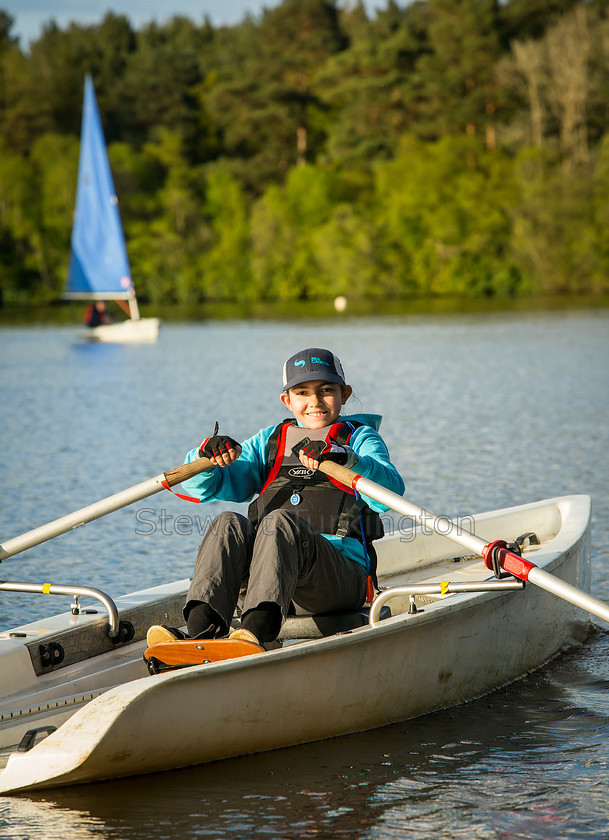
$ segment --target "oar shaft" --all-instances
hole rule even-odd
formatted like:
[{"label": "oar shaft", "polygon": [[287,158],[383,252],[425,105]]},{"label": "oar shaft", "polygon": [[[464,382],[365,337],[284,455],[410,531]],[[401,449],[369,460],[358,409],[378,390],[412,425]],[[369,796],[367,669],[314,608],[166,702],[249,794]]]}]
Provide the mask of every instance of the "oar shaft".
[{"label": "oar shaft", "polygon": [[165,476],[161,475],[124,490],[32,530],[14,538],[7,540],[0,548],[0,559],[5,559],[48,540],[67,532],[153,494],[163,489],[161,482]]},{"label": "oar shaft", "polygon": [[539,568],[535,566],[529,570],[527,580],[576,606],[604,620],[609,622],[609,606],[603,602]]},{"label": "oar shaft", "polygon": [[208,470],[213,466],[208,459],[202,458],[187,464],[185,464],[140,483],[16,537],[8,540],[0,546],[0,561],[6,559],[96,519],[148,497],[164,489],[164,482],[173,486],[201,472]]},{"label": "oar shaft", "polygon": [[453,522],[447,517],[439,517],[428,511],[414,504],[403,497],[345,467],[330,461],[321,461],[319,469],[323,472],[347,486],[356,487],[359,493],[370,497],[391,509],[408,517],[428,528],[437,532],[455,542],[459,543],[476,554],[481,554],[488,543],[476,535],[463,529],[460,525]]},{"label": "oar shaft", "polygon": [[357,481],[357,491],[412,519],[427,528],[434,531],[463,546],[474,553],[481,554],[487,543],[476,535],[463,529],[459,524],[454,522],[448,517],[439,517],[428,511],[415,505],[397,494],[382,487],[361,476]]},{"label": "oar shaft", "polygon": [[609,622],[609,606],[579,589],[548,573],[508,549],[505,542],[501,540],[489,543],[470,532],[466,531],[445,517],[437,517],[400,496],[344,467],[329,461],[322,461],[319,469],[334,479],[364,495],[430,528],[438,533],[484,557],[487,567],[493,568],[492,555],[496,552],[499,566],[520,579],[529,581],[562,599],[604,620]]}]

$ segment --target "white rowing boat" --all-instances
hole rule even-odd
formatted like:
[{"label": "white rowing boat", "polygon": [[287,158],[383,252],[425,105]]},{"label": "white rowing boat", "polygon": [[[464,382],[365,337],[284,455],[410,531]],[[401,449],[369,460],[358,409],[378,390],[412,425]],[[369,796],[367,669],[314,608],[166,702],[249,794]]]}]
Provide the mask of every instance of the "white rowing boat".
[{"label": "white rowing boat", "polygon": [[[482,514],[452,525],[448,539],[448,520],[425,520],[406,534],[397,533],[377,543],[381,591],[367,620],[362,614],[327,617],[296,617],[288,619],[275,649],[249,657],[149,675],[142,657],[146,628],[153,623],[177,624],[189,581],[181,581],[112,600],[95,591],[110,615],[63,614],[0,634],[1,709],[0,722],[0,793],[9,793],[159,771],[298,744],[378,727],[462,703],[494,690],[542,665],[569,645],[584,640],[589,630],[589,619],[580,606],[606,618],[609,610],[586,594],[590,580],[590,499],[586,496],[568,496]],[[533,533],[524,541],[523,556],[539,577],[532,586],[511,576],[499,580],[471,550],[456,548],[454,543],[509,541]],[[143,492],[157,492],[144,483],[132,489],[123,505]],[[2,557],[28,546],[23,542],[5,544]],[[44,538],[60,533],[56,524]],[[106,499],[102,514],[113,508]]]}]

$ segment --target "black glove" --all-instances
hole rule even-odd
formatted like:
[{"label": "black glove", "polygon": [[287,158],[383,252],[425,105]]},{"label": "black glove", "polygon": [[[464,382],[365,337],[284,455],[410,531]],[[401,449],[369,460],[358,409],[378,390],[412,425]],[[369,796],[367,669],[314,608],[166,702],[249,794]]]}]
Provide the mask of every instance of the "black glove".
[{"label": "black glove", "polygon": [[216,422],[213,435],[205,439],[201,444],[198,451],[199,457],[208,457],[206,458],[218,457],[223,453],[231,449],[235,449],[241,445],[231,437],[224,435],[218,435],[218,423]]},{"label": "black glove", "polygon": [[312,440],[306,437],[293,447],[293,453],[299,456],[300,451],[303,451],[305,456],[320,462],[324,460],[330,460],[342,465],[352,465],[357,459],[357,457],[351,448],[340,444],[332,438],[325,440]]},{"label": "black glove", "polygon": [[210,458],[214,456],[217,457],[222,453],[231,449],[234,449],[239,446],[239,443],[229,436],[223,435],[219,435],[210,437],[203,441],[199,449],[199,457],[205,457]]}]

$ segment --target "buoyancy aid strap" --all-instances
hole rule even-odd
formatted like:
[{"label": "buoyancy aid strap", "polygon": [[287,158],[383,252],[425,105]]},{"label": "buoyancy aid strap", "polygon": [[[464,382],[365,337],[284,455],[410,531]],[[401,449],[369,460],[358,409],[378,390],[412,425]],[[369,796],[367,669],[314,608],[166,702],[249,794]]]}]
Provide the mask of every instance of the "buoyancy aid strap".
[{"label": "buoyancy aid strap", "polygon": [[[356,516],[361,516],[361,511],[365,504],[359,495],[349,488],[342,484],[333,482],[337,488],[355,498],[354,500],[350,500],[347,507],[340,512],[337,524],[336,535],[342,537],[346,536],[351,522]],[[362,536],[364,534],[362,526]]]},{"label": "buoyancy aid strap", "polygon": [[281,466],[285,452],[287,433],[289,427],[293,421],[287,420],[278,425],[272,433],[268,441],[269,453],[269,462],[271,465],[267,478],[259,494],[262,495],[268,487],[276,478]]},{"label": "buoyancy aid strap", "polygon": [[[366,540],[363,518],[361,508],[358,515],[359,517],[360,531],[362,535],[362,543],[365,556],[367,577],[366,599],[364,604],[370,605],[374,600],[378,586],[376,571],[376,561],[373,568],[369,547]],[[356,492],[357,500],[361,499],[360,494]]]},{"label": "buoyancy aid strap", "polygon": [[[328,441],[331,438],[341,445],[348,445],[352,434],[356,427],[350,421],[339,420],[331,426],[326,438]],[[337,488],[354,496],[353,489],[339,482],[330,476],[325,477]]]},{"label": "buoyancy aid strap", "polygon": [[365,604],[367,605],[372,604],[375,597],[375,586],[371,575],[367,575],[367,582],[366,599]]},{"label": "buoyancy aid strap", "polygon": [[339,420],[331,426],[326,439],[332,438],[342,445],[348,444],[355,427],[350,421]]},{"label": "buoyancy aid strap", "polygon": [[[268,463],[270,467],[266,480],[258,495],[263,494],[276,478],[280,470],[285,454],[287,437],[289,428],[296,425],[294,420],[286,419],[276,426],[269,438],[268,445]],[[327,438],[331,437],[341,444],[347,444],[355,427],[352,423],[344,421],[338,421],[330,427]],[[338,488],[352,494],[352,490],[328,476],[327,478]]]},{"label": "buoyancy aid strap", "polygon": [[[321,532],[334,534],[340,537],[348,536],[359,515],[360,535],[354,534],[359,541],[366,542],[368,537],[375,539],[364,531],[364,522],[360,514],[365,504],[353,487],[331,479],[329,475],[306,470],[299,461],[297,453],[298,443],[310,435],[318,440],[334,441],[340,445],[348,445],[354,431],[363,424],[343,419],[321,429],[311,430],[297,425],[294,420],[287,418],[272,430],[267,443],[267,460],[265,481],[257,497],[250,505],[248,513],[251,522],[257,524],[269,510],[287,506],[288,501],[296,507],[304,500],[300,492],[311,493],[315,501],[308,501],[309,508],[303,507],[309,518]],[[324,524],[332,516],[332,526],[330,530],[322,526],[319,516],[325,517]],[[370,564],[367,558],[368,573]]]}]

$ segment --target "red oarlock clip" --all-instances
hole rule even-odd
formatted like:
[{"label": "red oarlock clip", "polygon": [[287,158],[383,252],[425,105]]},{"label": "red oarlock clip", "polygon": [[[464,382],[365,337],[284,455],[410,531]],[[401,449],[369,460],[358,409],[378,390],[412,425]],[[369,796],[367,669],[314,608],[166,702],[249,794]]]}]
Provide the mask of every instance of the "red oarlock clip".
[{"label": "red oarlock clip", "polygon": [[525,560],[520,556],[507,548],[507,542],[504,540],[496,540],[486,545],[482,552],[486,567],[494,573],[496,578],[502,578],[513,576],[525,581],[528,580],[528,576],[531,569],[535,568],[535,565]]}]

